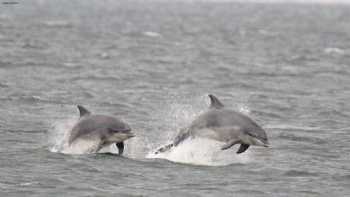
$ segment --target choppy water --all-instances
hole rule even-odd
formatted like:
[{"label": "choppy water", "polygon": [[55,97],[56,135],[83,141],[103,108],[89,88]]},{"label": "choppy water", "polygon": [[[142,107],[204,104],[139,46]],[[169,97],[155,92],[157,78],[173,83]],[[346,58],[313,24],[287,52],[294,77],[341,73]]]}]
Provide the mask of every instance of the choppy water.
[{"label": "choppy water", "polygon": [[[5,196],[350,196],[350,187],[350,6],[333,5],[251,4],[228,3],[112,1],[33,1],[25,0],[16,5],[0,4],[0,195]],[[238,156],[232,150],[224,153],[210,150],[219,146],[215,142],[201,141],[188,142],[166,159],[193,164],[185,164],[150,158],[149,153],[172,138],[178,129],[189,124],[194,117],[205,110],[208,104],[207,93],[216,94],[225,104],[233,109],[244,111],[266,129],[272,145],[270,149],[253,147],[248,152]],[[82,104],[93,112],[118,116],[131,125],[138,137],[127,142],[125,157],[121,157],[102,154],[80,155],[61,154],[50,151],[78,116],[76,104]]]}]

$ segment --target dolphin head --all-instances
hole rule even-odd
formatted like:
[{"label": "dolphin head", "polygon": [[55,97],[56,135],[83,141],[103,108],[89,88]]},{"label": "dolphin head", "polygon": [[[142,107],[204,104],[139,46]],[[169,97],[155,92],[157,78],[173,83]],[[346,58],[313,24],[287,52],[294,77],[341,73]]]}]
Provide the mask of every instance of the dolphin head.
[{"label": "dolphin head", "polygon": [[130,138],[135,137],[135,134],[130,131],[132,130],[128,127],[124,128],[118,129],[114,129],[108,128],[108,132],[106,137],[106,141],[109,143],[117,143],[122,142]]},{"label": "dolphin head", "polygon": [[259,131],[261,132],[253,132],[255,133],[248,132],[246,133],[246,137],[242,137],[245,139],[241,140],[247,143],[246,144],[254,145],[259,146],[269,147],[269,142],[267,138],[266,132],[263,130]]},{"label": "dolphin head", "polygon": [[108,128],[107,131],[107,135],[105,138],[106,142],[104,143],[110,144],[115,143],[115,144],[118,149],[118,154],[121,155],[123,154],[124,148],[124,141],[130,138],[135,137],[135,134],[132,133],[130,127],[127,126],[123,128],[114,129]]}]

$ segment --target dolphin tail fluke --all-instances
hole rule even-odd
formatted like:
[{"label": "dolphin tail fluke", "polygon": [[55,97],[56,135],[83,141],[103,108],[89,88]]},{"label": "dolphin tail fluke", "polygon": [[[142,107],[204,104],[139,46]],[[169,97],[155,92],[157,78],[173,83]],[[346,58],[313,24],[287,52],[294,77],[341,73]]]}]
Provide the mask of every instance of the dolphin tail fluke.
[{"label": "dolphin tail fluke", "polygon": [[158,149],[155,153],[156,154],[164,152],[170,150],[171,148],[176,146],[182,142],[190,136],[190,133],[189,133],[187,128],[182,128],[184,129],[181,129],[179,133],[175,138],[173,142]]},{"label": "dolphin tail fluke", "polygon": [[171,144],[169,144],[158,149],[155,153],[156,154],[160,153],[165,152],[172,148],[174,145],[172,142]]},{"label": "dolphin tail fluke", "polygon": [[237,153],[238,154],[245,152],[249,147],[251,145],[247,144],[241,144],[241,145],[238,150]]},{"label": "dolphin tail fluke", "polygon": [[182,128],[184,129],[181,129],[179,133],[175,138],[173,144],[175,146],[176,146],[182,142],[190,136],[190,133],[187,128]]}]

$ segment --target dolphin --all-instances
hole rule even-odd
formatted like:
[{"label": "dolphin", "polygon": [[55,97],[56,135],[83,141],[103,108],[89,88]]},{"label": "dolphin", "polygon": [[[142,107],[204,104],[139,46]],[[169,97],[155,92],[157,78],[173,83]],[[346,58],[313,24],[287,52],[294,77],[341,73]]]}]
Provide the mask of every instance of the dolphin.
[{"label": "dolphin", "polygon": [[72,145],[79,140],[86,140],[93,141],[93,146],[89,148],[89,152],[98,152],[102,148],[111,144],[115,143],[118,149],[118,154],[122,155],[124,148],[124,141],[135,136],[131,131],[131,129],[129,125],[114,117],[105,115],[95,115],[82,106],[78,105],[78,108],[80,113],[80,117],[79,121],[75,124],[70,133],[68,141],[68,145]]},{"label": "dolphin", "polygon": [[208,111],[198,116],[191,124],[188,128],[182,129],[171,143],[158,149],[155,153],[156,154],[167,151],[176,146],[185,140],[190,137],[202,137],[219,141],[224,143],[220,150],[226,150],[237,144],[240,144],[237,154],[243,153],[252,145],[268,147],[269,144],[266,133],[258,124],[244,114],[225,108],[221,101],[213,95],[208,95],[211,103]]}]

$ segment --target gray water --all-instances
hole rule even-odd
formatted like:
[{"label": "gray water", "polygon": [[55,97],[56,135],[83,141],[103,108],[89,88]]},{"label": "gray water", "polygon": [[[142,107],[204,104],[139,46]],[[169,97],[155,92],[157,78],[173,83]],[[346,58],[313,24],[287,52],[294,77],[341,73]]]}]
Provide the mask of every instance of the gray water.
[{"label": "gray water", "polygon": [[[27,0],[15,5],[0,4],[0,196],[350,196],[350,7],[341,5],[224,3],[129,1],[31,1]],[[271,144],[270,148],[251,147],[247,152],[237,156],[234,148],[224,153],[215,150],[212,155],[203,154],[198,158],[153,158],[147,157],[154,149],[172,139],[179,128],[184,127],[208,107],[208,93],[215,94],[228,107],[247,114],[266,130]],[[62,140],[62,135],[78,117],[77,104],[83,105],[95,113],[114,115],[128,122],[138,136],[128,141],[124,157],[102,154],[64,154],[54,151],[54,146]],[[190,142],[180,152],[180,157],[192,148],[190,156],[199,154],[209,146],[214,148],[218,145]]]}]

